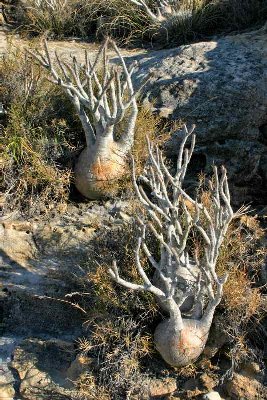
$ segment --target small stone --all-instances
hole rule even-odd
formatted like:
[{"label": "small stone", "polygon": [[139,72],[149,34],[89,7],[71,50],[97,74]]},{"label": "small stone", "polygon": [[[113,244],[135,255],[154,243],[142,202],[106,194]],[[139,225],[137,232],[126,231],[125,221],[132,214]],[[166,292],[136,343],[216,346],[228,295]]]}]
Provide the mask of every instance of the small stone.
[{"label": "small stone", "polygon": [[0,400],[12,400],[15,393],[14,384],[15,380],[9,368],[10,357],[8,357],[12,352],[14,341],[9,338],[1,338],[0,341]]},{"label": "small stone", "polygon": [[125,213],[126,212],[121,211],[118,213],[118,217],[122,219],[124,222],[130,222],[132,219],[132,217]]},{"label": "small stone", "polygon": [[208,390],[212,393],[213,393],[212,390],[216,385],[216,383],[214,379],[206,373],[205,373],[200,376],[200,381],[204,387],[204,388]]},{"label": "small stone", "polygon": [[203,396],[203,400],[223,400],[218,392],[214,391],[212,391],[208,393]]},{"label": "small stone", "polygon": [[14,395],[15,395],[15,391],[12,385],[10,384],[1,384],[0,389],[0,400],[12,400]]},{"label": "small stone", "polygon": [[123,221],[120,219],[117,218],[112,221],[114,225],[123,225]]},{"label": "small stone", "polygon": [[192,391],[199,387],[199,382],[198,380],[194,378],[190,378],[189,380],[184,383],[183,389],[187,391]]},{"label": "small stone", "polygon": [[4,116],[6,113],[6,109],[5,111],[3,103],[0,103],[0,118]]},{"label": "small stone", "polygon": [[172,108],[162,107],[161,107],[159,111],[159,117],[164,118],[168,118],[172,115],[173,111],[173,109]]},{"label": "small stone", "polygon": [[260,374],[261,370],[259,364],[258,364],[255,362],[249,362],[251,363],[247,363],[242,369],[240,373],[245,376],[253,379],[258,377],[257,376]]},{"label": "small stone", "polygon": [[177,384],[175,379],[173,378],[168,378],[164,379],[156,379],[151,381],[149,385],[149,394],[152,398],[157,397],[166,396],[172,394],[176,389],[177,391]]},{"label": "small stone", "polygon": [[60,203],[57,207],[57,211],[61,214],[65,214],[67,210],[67,204],[65,203]]},{"label": "small stone", "polygon": [[83,372],[87,370],[90,363],[90,358],[81,354],[79,354],[71,364],[66,373],[66,378],[71,382],[72,382],[78,379]]}]

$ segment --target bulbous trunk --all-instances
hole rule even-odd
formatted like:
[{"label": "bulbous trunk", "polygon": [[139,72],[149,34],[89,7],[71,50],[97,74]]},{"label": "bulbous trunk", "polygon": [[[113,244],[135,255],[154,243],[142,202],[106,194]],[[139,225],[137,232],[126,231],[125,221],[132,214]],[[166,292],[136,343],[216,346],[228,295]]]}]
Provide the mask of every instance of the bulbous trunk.
[{"label": "bulbous trunk", "polygon": [[79,192],[87,198],[93,200],[109,196],[114,188],[116,181],[126,174],[126,154],[121,145],[113,140],[113,136],[110,137],[99,137],[93,146],[85,148],[81,153],[75,165],[75,185]]},{"label": "bulbous trunk", "polygon": [[195,361],[200,355],[202,353],[208,338],[210,326],[205,320],[183,319],[183,325],[180,330],[173,318],[169,318],[158,325],[155,331],[154,338],[156,347],[164,360],[170,365],[177,367],[185,366]]}]

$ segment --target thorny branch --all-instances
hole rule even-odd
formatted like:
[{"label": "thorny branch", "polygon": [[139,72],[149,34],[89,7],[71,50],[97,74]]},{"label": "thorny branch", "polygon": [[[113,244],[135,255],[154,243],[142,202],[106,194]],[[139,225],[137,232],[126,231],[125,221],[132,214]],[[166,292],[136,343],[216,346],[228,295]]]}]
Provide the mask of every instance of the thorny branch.
[{"label": "thorny branch", "polygon": [[[27,50],[30,55],[50,73],[50,81],[62,87],[72,102],[79,116],[86,136],[87,146],[93,146],[98,136],[111,136],[115,139],[114,127],[126,118],[126,129],[120,137],[121,145],[129,150],[133,142],[135,124],[138,110],[136,99],[138,92],[134,90],[132,82],[132,75],[136,68],[136,62],[128,68],[115,42],[108,38],[102,45],[97,54],[94,62],[91,61],[88,52],[85,50],[85,60],[84,64],[80,64],[74,55],[71,62],[65,62],[55,51],[55,61],[50,55],[47,42],[44,40],[44,55],[39,51],[34,52]],[[118,57],[120,64],[120,68],[110,64],[107,55],[107,50],[109,43]],[[98,65],[100,60],[102,60],[102,68],[98,71]]]},{"label": "thorny branch", "polygon": [[157,2],[158,6],[156,8],[156,12],[153,12],[145,0],[130,0],[132,3],[144,9],[144,10],[147,14],[153,21],[158,23],[164,21],[170,16],[175,14],[174,3],[173,1],[166,0],[162,0]]},{"label": "thorny branch", "polygon": [[[146,217],[140,221],[141,231],[136,250],[136,266],[144,282],[144,285],[137,285],[120,278],[116,262],[109,271],[114,280],[128,288],[135,290],[147,290],[168,301],[172,308],[176,303],[176,313],[180,313],[179,308],[188,296],[194,296],[195,306],[200,303],[204,318],[212,318],[215,308],[220,302],[222,295],[222,288],[228,276],[219,277],[216,272],[216,265],[222,243],[229,225],[234,215],[230,202],[230,197],[226,169],[222,167],[220,176],[216,167],[213,167],[213,179],[209,181],[210,191],[209,205],[205,204],[199,199],[193,199],[183,188],[184,179],[195,147],[194,125],[189,131],[184,125],[184,134],[178,154],[175,175],[171,175],[164,161],[162,153],[148,141],[149,158],[143,174],[137,179],[133,162],[133,182],[138,198],[146,211]],[[156,270],[161,282],[160,289],[153,285],[142,268],[140,261],[140,255],[141,251],[145,254],[151,264]],[[146,232],[148,228],[160,245],[160,257],[158,261],[150,251],[146,242]],[[192,277],[193,284],[184,291],[180,291],[177,297],[177,287],[180,276],[185,272]],[[202,249],[199,250],[198,245],[191,240],[193,230],[197,232],[202,244]],[[149,187],[148,192],[143,188],[142,183]],[[190,317],[194,318],[194,306]],[[188,147],[188,139],[192,141]]]}]

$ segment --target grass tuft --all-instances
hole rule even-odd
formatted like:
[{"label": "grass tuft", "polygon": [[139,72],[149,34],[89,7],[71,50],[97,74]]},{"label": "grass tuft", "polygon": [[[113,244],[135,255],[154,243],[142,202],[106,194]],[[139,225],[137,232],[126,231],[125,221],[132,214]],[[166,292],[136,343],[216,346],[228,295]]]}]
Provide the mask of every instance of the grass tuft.
[{"label": "grass tuft", "polygon": [[261,321],[264,317],[263,300],[263,289],[260,283],[261,268],[264,263],[266,252],[263,241],[265,233],[256,217],[246,215],[235,221],[230,228],[228,232],[218,260],[218,269],[221,274],[228,273],[229,275],[227,282],[224,286],[223,299],[220,307],[223,309],[221,324],[224,331],[226,333],[231,344],[228,354],[231,360],[232,368],[236,370],[243,361],[254,359],[260,357],[256,349],[262,347],[262,330],[263,326]]},{"label": "grass tuft", "polygon": [[[124,270],[126,277],[136,282],[141,281],[135,267],[134,252],[135,245],[134,240],[136,227],[131,224],[124,225],[123,229],[119,228],[106,232],[103,229],[95,239],[89,254],[89,259],[84,267],[87,271],[87,280],[91,294],[90,299],[93,301],[88,312],[88,320],[87,324],[88,336],[80,340],[78,345],[80,352],[87,355],[93,361],[90,367],[90,373],[82,375],[76,383],[79,390],[92,390],[96,393],[99,388],[110,395],[110,398],[124,399],[126,393],[130,394],[136,392],[140,394],[147,378],[147,374],[143,372],[143,364],[154,355],[153,336],[154,321],[157,316],[158,307],[153,296],[149,293],[138,293],[134,291],[126,291],[112,280],[108,274],[108,268],[113,258],[116,258]],[[146,271],[150,267],[146,265]]]},{"label": "grass tuft", "polygon": [[[75,0],[57,1],[53,7],[49,6],[46,1],[28,0],[28,2],[19,1],[16,7],[17,19],[21,30],[32,35],[39,35],[45,33],[50,37],[60,38],[77,36],[81,38],[90,38],[101,39],[105,36],[110,36],[127,45],[147,45],[158,42],[162,45],[177,45],[199,40],[215,34],[224,34],[249,28],[265,22],[267,15],[267,0],[179,0],[174,5],[175,13],[166,20],[160,23],[156,23],[146,15],[143,9],[126,0],[85,0],[81,1]],[[153,0],[148,2],[153,10],[156,11],[157,1]]]},{"label": "grass tuft", "polygon": [[21,51],[11,48],[0,67],[1,94],[7,114],[2,127],[3,132],[0,139],[1,157],[0,167],[1,171],[0,189],[2,193],[1,205],[4,210],[18,209],[32,213],[42,206],[50,207],[53,203],[57,204],[67,201],[71,179],[71,169],[74,151],[81,141],[81,130],[75,116],[67,102],[64,101],[66,105],[62,110],[62,93],[46,79],[46,75],[36,66]]}]

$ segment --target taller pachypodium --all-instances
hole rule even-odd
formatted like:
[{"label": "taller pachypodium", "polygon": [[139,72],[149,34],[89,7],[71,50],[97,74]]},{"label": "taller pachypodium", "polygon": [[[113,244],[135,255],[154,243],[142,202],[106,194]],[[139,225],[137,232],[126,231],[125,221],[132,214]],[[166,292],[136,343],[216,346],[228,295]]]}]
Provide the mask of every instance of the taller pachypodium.
[{"label": "taller pachypodium", "polygon": [[[109,194],[114,182],[125,174],[127,170],[127,156],[133,144],[135,127],[138,111],[136,99],[137,93],[133,88],[132,75],[136,67],[136,62],[128,68],[119,50],[114,41],[107,39],[101,47],[93,63],[85,51],[85,64],[80,64],[74,56],[71,63],[64,62],[55,52],[55,61],[51,59],[46,40],[44,44],[44,53],[27,51],[49,72],[53,83],[62,87],[74,106],[81,122],[86,138],[86,146],[78,158],[75,168],[75,184],[78,190],[86,197],[90,199],[96,199]],[[107,57],[107,50],[109,43],[118,57],[120,66],[110,64]],[[102,61],[100,70],[98,68],[99,60]]]},{"label": "taller pachypodium", "polygon": [[[178,156],[175,176],[171,175],[158,148],[153,149],[152,145],[148,142],[149,158],[144,174],[139,178],[139,186],[134,173],[134,185],[139,199],[145,210],[144,218],[139,218],[141,233],[139,237],[135,254],[136,258],[136,266],[145,284],[134,284],[121,278],[115,261],[109,272],[113,279],[118,283],[132,290],[142,290],[151,292],[158,298],[160,303],[169,314],[169,318],[160,323],[156,329],[154,338],[156,347],[166,362],[174,366],[184,366],[194,361],[202,352],[207,340],[215,309],[221,300],[223,286],[228,276],[219,277],[215,271],[220,249],[229,225],[234,215],[230,202],[230,196],[225,167],[219,177],[216,166],[213,168],[214,174],[207,197],[209,204],[204,204],[200,198],[194,199],[183,190],[183,182],[193,151],[195,143],[195,137],[193,129],[189,131],[184,126],[184,137],[182,141]],[[160,256],[153,255],[146,240],[146,233],[149,229],[159,246]],[[141,251],[155,269],[153,280],[149,278],[143,268],[140,258]],[[192,304],[187,306],[186,316],[183,312],[182,305],[191,297],[193,299]],[[191,144],[189,149],[184,147],[191,136]],[[145,183],[145,191],[141,183]]]}]

